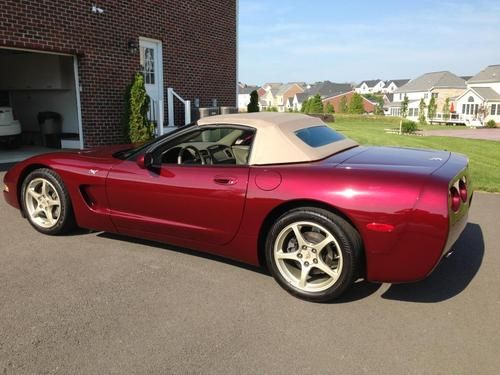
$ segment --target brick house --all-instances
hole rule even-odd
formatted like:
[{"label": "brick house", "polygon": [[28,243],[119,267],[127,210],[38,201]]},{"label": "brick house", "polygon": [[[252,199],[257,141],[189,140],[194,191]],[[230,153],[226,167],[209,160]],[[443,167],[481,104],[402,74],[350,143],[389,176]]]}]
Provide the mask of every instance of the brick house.
[{"label": "brick house", "polygon": [[[9,105],[13,107],[26,133],[38,131],[36,115],[39,111],[51,111],[63,113],[63,133],[73,135],[73,140],[66,143],[67,148],[110,144],[124,141],[121,123],[124,92],[134,73],[141,70],[145,73],[146,87],[152,101],[150,116],[159,124],[167,125],[168,114],[167,89],[172,88],[181,98],[192,101],[192,107],[223,106],[236,106],[237,64],[237,0],[202,0],[194,2],[175,0],[154,1],[150,0],[125,2],[117,0],[97,1],[95,6],[89,1],[59,0],[34,1],[4,0],[0,9],[0,73],[0,97],[9,97]],[[184,110],[177,102],[172,113]],[[184,121],[182,115],[176,125]]]},{"label": "brick house", "polygon": [[[348,92],[328,97],[322,100],[323,104],[325,105],[328,103],[332,104],[336,113],[340,113],[341,112],[340,108],[340,104],[343,98],[347,98],[345,99],[348,106],[352,97],[356,90],[353,90]],[[374,113],[376,108],[377,104],[369,100],[362,96],[365,113]]]}]

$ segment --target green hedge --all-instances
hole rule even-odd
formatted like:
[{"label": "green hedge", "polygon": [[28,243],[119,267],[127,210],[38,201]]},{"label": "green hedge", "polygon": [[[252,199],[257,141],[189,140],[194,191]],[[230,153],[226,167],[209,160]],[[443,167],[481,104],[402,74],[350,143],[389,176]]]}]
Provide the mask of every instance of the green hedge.
[{"label": "green hedge", "polygon": [[417,128],[417,123],[413,121],[409,120],[404,120],[402,121],[401,132],[404,134],[412,134],[416,132]]}]

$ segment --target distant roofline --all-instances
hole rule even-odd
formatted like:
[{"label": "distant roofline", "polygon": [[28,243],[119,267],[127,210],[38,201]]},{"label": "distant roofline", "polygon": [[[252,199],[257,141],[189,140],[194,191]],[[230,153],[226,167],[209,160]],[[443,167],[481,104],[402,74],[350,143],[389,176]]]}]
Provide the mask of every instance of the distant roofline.
[{"label": "distant roofline", "polygon": [[355,92],[355,91],[353,88],[352,90],[345,92],[341,93],[331,96],[326,97],[321,100],[323,101],[337,97],[345,95],[349,93]]},{"label": "distant roofline", "polygon": [[402,87],[395,90],[394,93],[394,94],[399,93],[403,93],[420,92],[424,92],[431,91],[435,89],[458,88],[456,89],[467,89],[467,87],[459,86],[452,86],[446,85],[448,86],[432,86],[431,88],[424,90],[401,90]]}]

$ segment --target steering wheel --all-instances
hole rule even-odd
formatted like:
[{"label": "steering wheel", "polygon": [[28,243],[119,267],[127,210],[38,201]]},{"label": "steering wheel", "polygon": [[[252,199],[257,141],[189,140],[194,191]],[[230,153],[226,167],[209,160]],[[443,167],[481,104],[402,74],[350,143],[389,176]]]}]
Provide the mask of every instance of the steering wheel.
[{"label": "steering wheel", "polygon": [[191,145],[187,145],[189,146],[182,147],[179,152],[178,154],[177,161],[178,165],[183,164],[183,157],[186,150],[190,151],[190,152],[194,158],[193,161],[196,162],[200,161],[203,166],[205,163],[205,161],[201,155],[200,151],[195,147]]}]

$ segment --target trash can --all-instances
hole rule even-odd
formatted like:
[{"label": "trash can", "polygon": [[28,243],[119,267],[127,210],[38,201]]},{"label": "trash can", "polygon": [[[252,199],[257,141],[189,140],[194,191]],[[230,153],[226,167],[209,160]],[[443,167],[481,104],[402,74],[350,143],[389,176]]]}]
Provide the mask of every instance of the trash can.
[{"label": "trash can", "polygon": [[62,117],[59,113],[46,111],[48,112],[39,112],[37,117],[42,137],[42,142],[44,146],[51,148],[61,148],[62,119]]},{"label": "trash can", "polygon": [[227,114],[231,114],[236,113],[236,108],[234,107],[221,107],[220,110],[221,110],[221,114],[223,115]]}]

